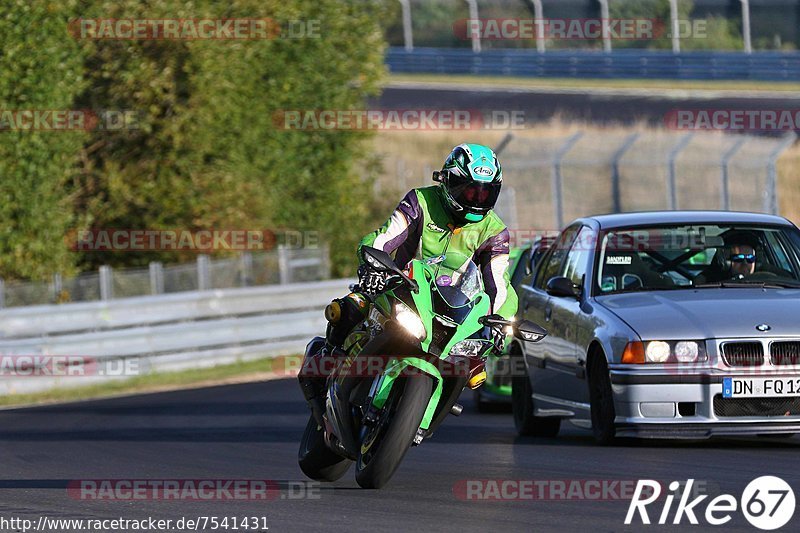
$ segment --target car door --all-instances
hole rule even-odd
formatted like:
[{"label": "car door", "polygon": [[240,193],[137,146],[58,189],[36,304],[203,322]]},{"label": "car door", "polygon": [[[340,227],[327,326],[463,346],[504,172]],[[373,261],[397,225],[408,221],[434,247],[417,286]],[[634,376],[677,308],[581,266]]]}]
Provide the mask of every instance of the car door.
[{"label": "car door", "polygon": [[538,264],[537,272],[532,285],[523,287],[520,309],[523,317],[548,329],[548,336],[538,343],[526,343],[525,355],[528,366],[532,369],[531,376],[533,388],[536,393],[548,396],[558,395],[559,390],[559,381],[563,381],[560,371],[559,362],[569,350],[564,346],[567,342],[564,317],[560,312],[556,316],[556,321],[553,321],[553,299],[545,290],[547,280],[558,275],[562,270],[570,248],[580,226],[571,226],[562,233]]},{"label": "car door", "polygon": [[595,247],[596,233],[589,226],[582,226],[578,232],[562,265],[559,275],[568,279],[580,290],[580,296],[576,298],[566,296],[560,297],[551,297],[547,304],[550,308],[552,327],[559,332],[562,342],[551,356],[552,373],[561,398],[574,402],[587,402],[586,394],[585,373],[585,359],[584,348],[587,331],[591,330],[591,317],[584,308],[585,296],[588,295],[590,282],[587,275]]}]

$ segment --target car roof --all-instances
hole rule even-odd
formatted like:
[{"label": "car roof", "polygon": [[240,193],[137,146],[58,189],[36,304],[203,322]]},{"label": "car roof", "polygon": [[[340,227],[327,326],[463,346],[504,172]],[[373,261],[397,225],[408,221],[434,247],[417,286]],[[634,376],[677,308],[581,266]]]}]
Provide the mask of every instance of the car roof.
[{"label": "car roof", "polygon": [[788,226],[793,227],[792,223],[783,217],[761,213],[747,212],[701,210],[685,210],[683,211],[653,211],[595,215],[578,219],[578,221],[593,221],[599,225],[600,229],[611,229],[643,225],[680,224],[756,224]]}]

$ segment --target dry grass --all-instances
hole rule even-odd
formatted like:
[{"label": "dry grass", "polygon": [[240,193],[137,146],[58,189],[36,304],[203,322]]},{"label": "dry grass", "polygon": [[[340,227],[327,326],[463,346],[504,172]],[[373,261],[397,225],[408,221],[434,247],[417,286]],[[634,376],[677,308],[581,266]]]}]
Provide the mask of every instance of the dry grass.
[{"label": "dry grass", "polygon": [[[564,209],[565,219],[611,210],[609,178],[611,153],[632,133],[637,132],[641,135],[634,148],[626,153],[621,163],[621,177],[623,210],[657,209],[666,208],[666,155],[682,133],[648,126],[644,123],[629,127],[603,127],[554,119],[537,127],[511,131],[515,139],[501,155],[508,185],[516,189],[516,212],[507,223],[526,228],[553,227],[553,220],[550,159],[556,148],[575,132],[584,132],[584,136],[564,159]],[[378,155],[384,170],[378,185],[382,197],[395,201],[410,188],[431,184],[431,171],[438,168],[452,147],[462,142],[474,142],[496,147],[508,131],[473,130],[469,131],[381,131],[373,139],[373,151]],[[677,167],[679,207],[693,209],[718,209],[720,205],[720,156],[739,138],[719,132],[698,132],[686,150],[680,154]],[[731,208],[738,210],[757,210],[761,208],[766,172],[765,154],[770,151],[774,141],[763,138],[753,138],[731,162]],[[800,144],[796,144],[780,156],[778,167],[778,190],[781,214],[800,222]]]}]

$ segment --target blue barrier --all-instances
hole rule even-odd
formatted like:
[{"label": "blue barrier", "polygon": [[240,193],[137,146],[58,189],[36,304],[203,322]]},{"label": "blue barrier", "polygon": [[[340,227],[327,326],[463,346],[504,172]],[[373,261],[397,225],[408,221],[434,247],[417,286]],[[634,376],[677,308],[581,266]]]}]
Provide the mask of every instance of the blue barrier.
[{"label": "blue barrier", "polygon": [[537,77],[669,79],[704,80],[735,80],[800,81],[800,52],[757,52],[749,55],[739,52],[684,52],[676,54],[669,51],[621,50],[605,53],[601,51],[549,51],[541,53],[531,49],[493,49],[475,53],[471,49],[421,48],[407,51],[403,48],[392,47],[387,52],[386,63],[393,73],[426,73]]}]

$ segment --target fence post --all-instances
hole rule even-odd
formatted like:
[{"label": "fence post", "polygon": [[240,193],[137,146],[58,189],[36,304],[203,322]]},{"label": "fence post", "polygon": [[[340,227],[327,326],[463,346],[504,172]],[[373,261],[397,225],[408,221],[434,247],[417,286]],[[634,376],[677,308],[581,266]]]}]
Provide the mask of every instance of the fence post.
[{"label": "fence post", "polygon": [[680,22],[678,18],[678,0],[669,0],[670,6],[670,16],[672,32],[672,49],[673,53],[680,53],[680,38],[679,34],[680,28],[679,26]]},{"label": "fence post", "polygon": [[777,161],[781,153],[793,144],[797,137],[795,131],[790,131],[784,137],[778,146],[770,153],[767,168],[767,193],[764,200],[764,211],[771,214],[778,214],[777,181]]},{"label": "fence post", "polygon": [[250,286],[253,282],[253,255],[249,252],[245,252],[241,254],[241,278],[242,286],[245,287]]},{"label": "fence post", "polygon": [[610,32],[609,7],[608,0],[598,0],[601,8],[601,20],[602,36],[604,52],[609,53],[612,51]]},{"label": "fence post", "polygon": [[536,38],[537,52],[544,53],[546,49],[546,41],[544,33],[544,22],[543,9],[541,0],[532,0],[534,8],[534,14],[536,30]]},{"label": "fence post", "polygon": [[206,254],[199,254],[197,257],[197,266],[198,288],[199,292],[211,289],[210,271],[209,258]]},{"label": "fence post", "polygon": [[149,262],[149,270],[150,290],[152,295],[163,294],[165,289],[164,285],[163,264],[159,262]]},{"label": "fence post", "polygon": [[619,163],[624,154],[631,148],[640,135],[639,133],[633,133],[627,137],[623,143],[612,156],[612,174],[611,176],[613,212],[618,213],[622,211],[621,202],[621,193],[620,182]]},{"label": "fence post", "polygon": [[730,210],[730,199],[729,176],[729,165],[730,161],[740,149],[743,144],[747,141],[747,137],[743,136],[733,144],[723,155],[720,161],[721,169],[721,209],[726,210]]},{"label": "fence post", "polygon": [[556,228],[559,230],[563,227],[563,198],[562,187],[561,164],[563,159],[566,154],[583,135],[583,132],[578,132],[568,138],[566,142],[557,150],[553,160],[552,173],[552,183],[554,207]]},{"label": "fence post", "polygon": [[689,132],[682,137],[670,151],[668,157],[668,180],[667,184],[668,202],[668,209],[675,210],[678,208],[676,184],[676,161],[679,154],[689,143],[694,135],[694,132]]},{"label": "fence post", "polygon": [[54,273],[53,276],[53,298],[55,303],[60,303],[60,295],[62,291],[63,287],[63,279],[61,273]]},{"label": "fence post", "polygon": [[331,275],[330,249],[329,245],[326,243],[320,247],[321,253],[321,273],[322,279],[330,279]]},{"label": "fence post", "polygon": [[5,306],[5,284],[4,280],[0,277],[0,309],[4,308]]},{"label": "fence post", "polygon": [[471,36],[472,48],[472,52],[481,52],[481,43],[480,26],[478,26],[478,32],[473,31],[476,29],[475,25],[478,20],[479,16],[477,0],[465,0],[469,7],[469,19],[474,22],[467,24],[468,32]]},{"label": "fence post", "polygon": [[413,40],[412,21],[410,0],[399,0],[402,6],[402,20],[403,24],[404,46],[406,51],[413,51]]},{"label": "fence post", "polygon": [[289,260],[289,249],[284,245],[278,245],[278,254],[279,274],[280,284],[286,284],[291,282],[291,276]]},{"label": "fence post", "polygon": [[742,27],[743,39],[744,53],[748,54],[752,53],[751,37],[750,14],[749,0],[740,0],[742,9]]},{"label": "fence post", "polygon": [[507,146],[514,138],[513,134],[509,132],[501,140],[498,144],[494,151],[496,155],[499,155]]},{"label": "fence post", "polygon": [[104,302],[113,298],[112,268],[107,265],[99,266],[99,277],[100,299]]}]

